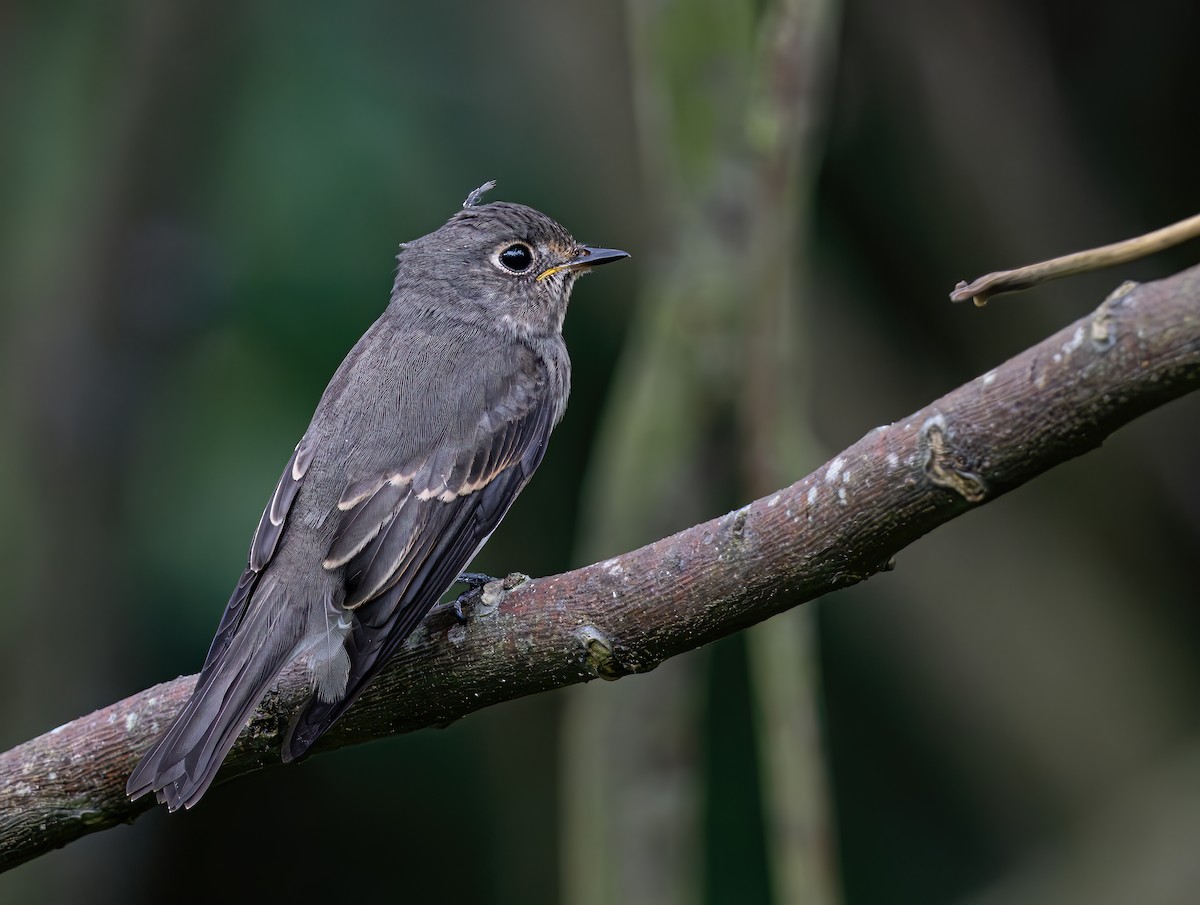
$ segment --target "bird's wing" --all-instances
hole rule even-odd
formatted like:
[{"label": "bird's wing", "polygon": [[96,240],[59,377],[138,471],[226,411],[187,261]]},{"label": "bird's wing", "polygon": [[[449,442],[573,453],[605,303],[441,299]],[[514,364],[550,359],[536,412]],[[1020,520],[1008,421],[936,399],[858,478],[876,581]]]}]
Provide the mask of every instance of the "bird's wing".
[{"label": "bird's wing", "polygon": [[341,519],[322,566],[329,570],[344,569],[345,606],[356,611],[354,632],[345,640],[351,666],[344,696],[330,703],[315,698],[298,719],[285,746],[285,760],[297,757],[345,711],[486,541],[539,464],[561,408],[547,391],[545,370],[541,367],[521,370],[486,395],[477,423],[458,440],[444,437],[431,450],[400,467],[348,485],[337,504]]},{"label": "bird's wing", "polygon": [[262,516],[251,545],[247,566],[228,602],[191,697],[158,742],[143,756],[127,782],[127,794],[134,799],[152,790],[172,811],[195,803],[206,790],[246,719],[289,653],[287,646],[263,642],[262,628],[245,630],[251,600],[260,585],[261,573],[274,554],[291,509],[314,454],[315,446],[303,438],[293,453]]},{"label": "bird's wing", "polygon": [[287,463],[271,498],[265,508],[252,540],[248,556],[248,563],[233,592],[219,624],[197,682],[197,689],[204,688],[217,663],[229,645],[238,627],[242,622],[261,573],[274,554],[291,508],[316,449],[306,436],[300,441]]},{"label": "bird's wing", "polygon": [[[410,585],[415,577],[414,569],[427,559],[447,552],[437,541],[450,529],[457,528],[466,514],[478,515],[476,521],[491,522],[483,513],[496,509],[503,514],[524,482],[510,488],[510,481],[500,479],[517,467],[527,479],[540,460],[552,425],[552,405],[544,404],[537,379],[525,373],[487,403],[469,434],[459,439],[444,437],[432,448],[401,467],[348,485],[336,506],[342,514],[323,566],[331,570],[345,567],[346,607],[354,609],[389,596],[385,593],[397,583]],[[495,523],[477,539],[481,544]]]}]

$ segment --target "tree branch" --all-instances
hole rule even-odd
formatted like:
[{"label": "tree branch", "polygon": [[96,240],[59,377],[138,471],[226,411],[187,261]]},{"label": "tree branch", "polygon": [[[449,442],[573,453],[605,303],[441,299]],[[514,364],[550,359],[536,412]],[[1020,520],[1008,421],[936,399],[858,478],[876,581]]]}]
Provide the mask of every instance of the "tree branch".
[{"label": "tree branch", "polygon": [[[320,741],[320,751],[452,721],[491,704],[597,677],[612,679],[651,669],[660,662],[888,568],[894,554],[934,528],[1099,445],[1109,434],[1136,417],[1200,386],[1200,266],[1156,283],[1123,285],[1092,314],[899,422],[877,428],[803,480],[733,512],[619,557],[561,575],[531,581],[510,592],[500,605],[484,597],[466,625],[458,625],[445,608],[432,614],[353,709]],[[161,732],[192,689],[193,676],[153,687],[0,754],[0,869],[6,869],[86,834],[133,818],[151,804],[125,800],[124,783],[137,758]],[[277,683],[238,742],[220,775],[225,779],[278,763],[279,744],[290,715],[307,693],[303,668],[295,664]]]}]

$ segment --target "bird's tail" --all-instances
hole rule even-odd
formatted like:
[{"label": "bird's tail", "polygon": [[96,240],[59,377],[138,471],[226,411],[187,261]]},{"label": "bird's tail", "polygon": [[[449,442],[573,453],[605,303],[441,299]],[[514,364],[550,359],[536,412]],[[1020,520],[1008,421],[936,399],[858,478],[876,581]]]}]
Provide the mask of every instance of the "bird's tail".
[{"label": "bird's tail", "polygon": [[162,739],[143,757],[127,782],[127,795],[133,800],[150,791],[172,811],[193,806],[212,783],[221,764],[273,680],[295,654],[303,622],[293,617],[284,601],[255,600],[257,605],[217,660],[204,670],[201,681]]},{"label": "bird's tail", "polygon": [[[377,625],[369,621],[352,620],[352,625],[339,620],[337,626],[338,659],[326,654],[324,661],[337,666],[336,681],[326,681],[323,689],[319,672],[315,693],[293,719],[282,745],[282,760],[286,763],[304,756],[321,735],[331,727],[355,702],[401,644],[424,618],[431,604],[422,599],[416,605],[394,612],[394,616]],[[391,593],[399,594],[399,588]]]}]

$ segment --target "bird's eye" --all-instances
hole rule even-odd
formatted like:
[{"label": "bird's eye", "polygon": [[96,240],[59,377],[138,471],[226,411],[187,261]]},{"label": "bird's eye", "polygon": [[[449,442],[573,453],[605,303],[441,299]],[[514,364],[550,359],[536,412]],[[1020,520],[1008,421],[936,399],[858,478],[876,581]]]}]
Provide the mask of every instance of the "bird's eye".
[{"label": "bird's eye", "polygon": [[522,243],[515,243],[499,251],[498,258],[503,267],[513,273],[521,273],[526,271],[533,265],[533,251],[526,245]]}]

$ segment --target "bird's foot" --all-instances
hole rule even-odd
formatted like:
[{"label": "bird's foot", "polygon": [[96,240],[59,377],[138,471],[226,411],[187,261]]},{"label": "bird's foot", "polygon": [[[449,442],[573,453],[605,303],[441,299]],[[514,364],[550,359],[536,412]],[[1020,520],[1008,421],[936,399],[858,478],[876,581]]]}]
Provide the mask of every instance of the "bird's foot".
[{"label": "bird's foot", "polygon": [[462,593],[449,604],[456,621],[463,625],[468,621],[462,605],[469,603],[477,607],[482,606],[488,612],[494,610],[509,590],[528,580],[528,576],[522,573],[514,572],[500,579],[483,573],[462,573],[455,578],[456,583],[468,584],[468,590]]},{"label": "bird's foot", "polygon": [[463,603],[473,602],[481,596],[483,587],[489,583],[497,579],[485,573],[476,573],[466,572],[458,574],[454,582],[468,585],[468,590],[460,594],[451,602],[450,606],[456,621],[460,624],[466,624],[467,618],[463,609]]}]

